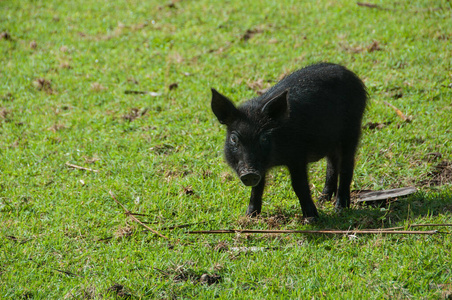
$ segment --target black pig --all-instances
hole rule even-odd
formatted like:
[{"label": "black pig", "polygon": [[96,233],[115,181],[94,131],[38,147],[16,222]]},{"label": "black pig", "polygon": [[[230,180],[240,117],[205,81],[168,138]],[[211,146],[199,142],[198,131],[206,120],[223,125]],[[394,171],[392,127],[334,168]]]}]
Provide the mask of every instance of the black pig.
[{"label": "black pig", "polygon": [[[367,100],[367,92],[364,84],[355,74],[342,66],[328,63],[319,63],[299,70],[286,77],[262,95],[248,101],[236,108],[229,99],[213,89],[211,107],[219,122],[227,126],[227,135],[225,145],[225,156],[228,163],[237,173],[244,185],[252,187],[250,202],[247,211],[247,215],[253,216],[261,213],[266,171],[270,168],[281,165],[287,166],[290,172],[293,188],[300,201],[304,217],[318,218],[318,213],[310,194],[307,169],[307,164],[326,157],[327,161],[326,179],[322,197],[329,201],[335,193],[337,197],[336,209],[348,208],[350,204],[350,186],[353,176],[355,152],[358,144],[361,130],[361,123]],[[338,189],[338,176],[340,180]]]}]

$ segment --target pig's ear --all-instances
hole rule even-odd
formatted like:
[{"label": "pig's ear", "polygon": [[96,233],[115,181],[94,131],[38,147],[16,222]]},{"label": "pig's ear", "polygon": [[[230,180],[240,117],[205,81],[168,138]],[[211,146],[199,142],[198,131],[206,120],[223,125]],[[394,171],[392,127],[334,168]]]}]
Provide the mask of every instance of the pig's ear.
[{"label": "pig's ear", "polygon": [[287,117],[289,113],[289,109],[288,98],[289,90],[285,90],[285,91],[269,100],[262,108],[262,112],[268,116],[272,119],[281,119]]},{"label": "pig's ear", "polygon": [[221,124],[229,125],[236,118],[238,114],[238,110],[234,105],[228,98],[221,94],[219,92],[212,88],[212,97],[211,106],[212,110]]}]

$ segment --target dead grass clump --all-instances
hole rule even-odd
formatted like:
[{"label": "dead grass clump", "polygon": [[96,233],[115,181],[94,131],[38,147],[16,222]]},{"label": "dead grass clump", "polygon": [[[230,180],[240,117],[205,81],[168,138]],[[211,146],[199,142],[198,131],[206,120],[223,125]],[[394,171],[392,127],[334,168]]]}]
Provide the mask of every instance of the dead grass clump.
[{"label": "dead grass clump", "polygon": [[436,164],[431,171],[427,174],[427,178],[421,181],[421,185],[428,186],[438,186],[450,183],[452,183],[452,161],[444,160],[443,160]]}]

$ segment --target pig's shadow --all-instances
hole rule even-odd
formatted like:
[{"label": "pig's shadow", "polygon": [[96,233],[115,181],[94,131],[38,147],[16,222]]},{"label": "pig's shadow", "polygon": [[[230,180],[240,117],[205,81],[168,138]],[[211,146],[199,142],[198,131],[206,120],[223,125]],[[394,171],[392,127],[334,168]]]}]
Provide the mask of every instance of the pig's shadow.
[{"label": "pig's shadow", "polygon": [[[376,206],[352,204],[352,208],[337,212],[330,207],[318,205],[320,217],[318,221],[309,224],[312,229],[320,230],[323,229],[336,229],[340,230],[359,229],[372,229],[393,227],[406,225],[408,220],[412,220],[411,224],[415,223],[415,220],[420,217],[433,217],[439,215],[452,215],[452,191],[448,191],[438,192],[432,191],[427,193],[423,192],[419,192],[404,198],[400,198],[396,201],[388,202],[384,206],[378,205]],[[269,211],[268,217],[278,216],[298,222],[300,226],[305,225],[305,220],[299,217],[300,211],[299,206],[297,211],[294,207],[285,211],[280,208],[275,212]]]}]

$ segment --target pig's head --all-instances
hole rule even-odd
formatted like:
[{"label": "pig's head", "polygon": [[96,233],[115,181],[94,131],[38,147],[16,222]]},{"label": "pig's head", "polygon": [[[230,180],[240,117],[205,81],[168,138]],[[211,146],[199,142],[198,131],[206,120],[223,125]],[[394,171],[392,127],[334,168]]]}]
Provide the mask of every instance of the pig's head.
[{"label": "pig's head", "polygon": [[238,108],[226,97],[212,88],[212,100],[211,104],[212,110],[221,124],[227,125],[227,134],[225,144],[225,157],[227,162],[237,173],[243,184],[247,186],[255,186],[259,184],[267,169],[273,165],[273,160],[275,156],[272,152],[274,148],[274,137],[275,131],[289,114],[288,94],[288,90],[278,94],[248,101]]}]

